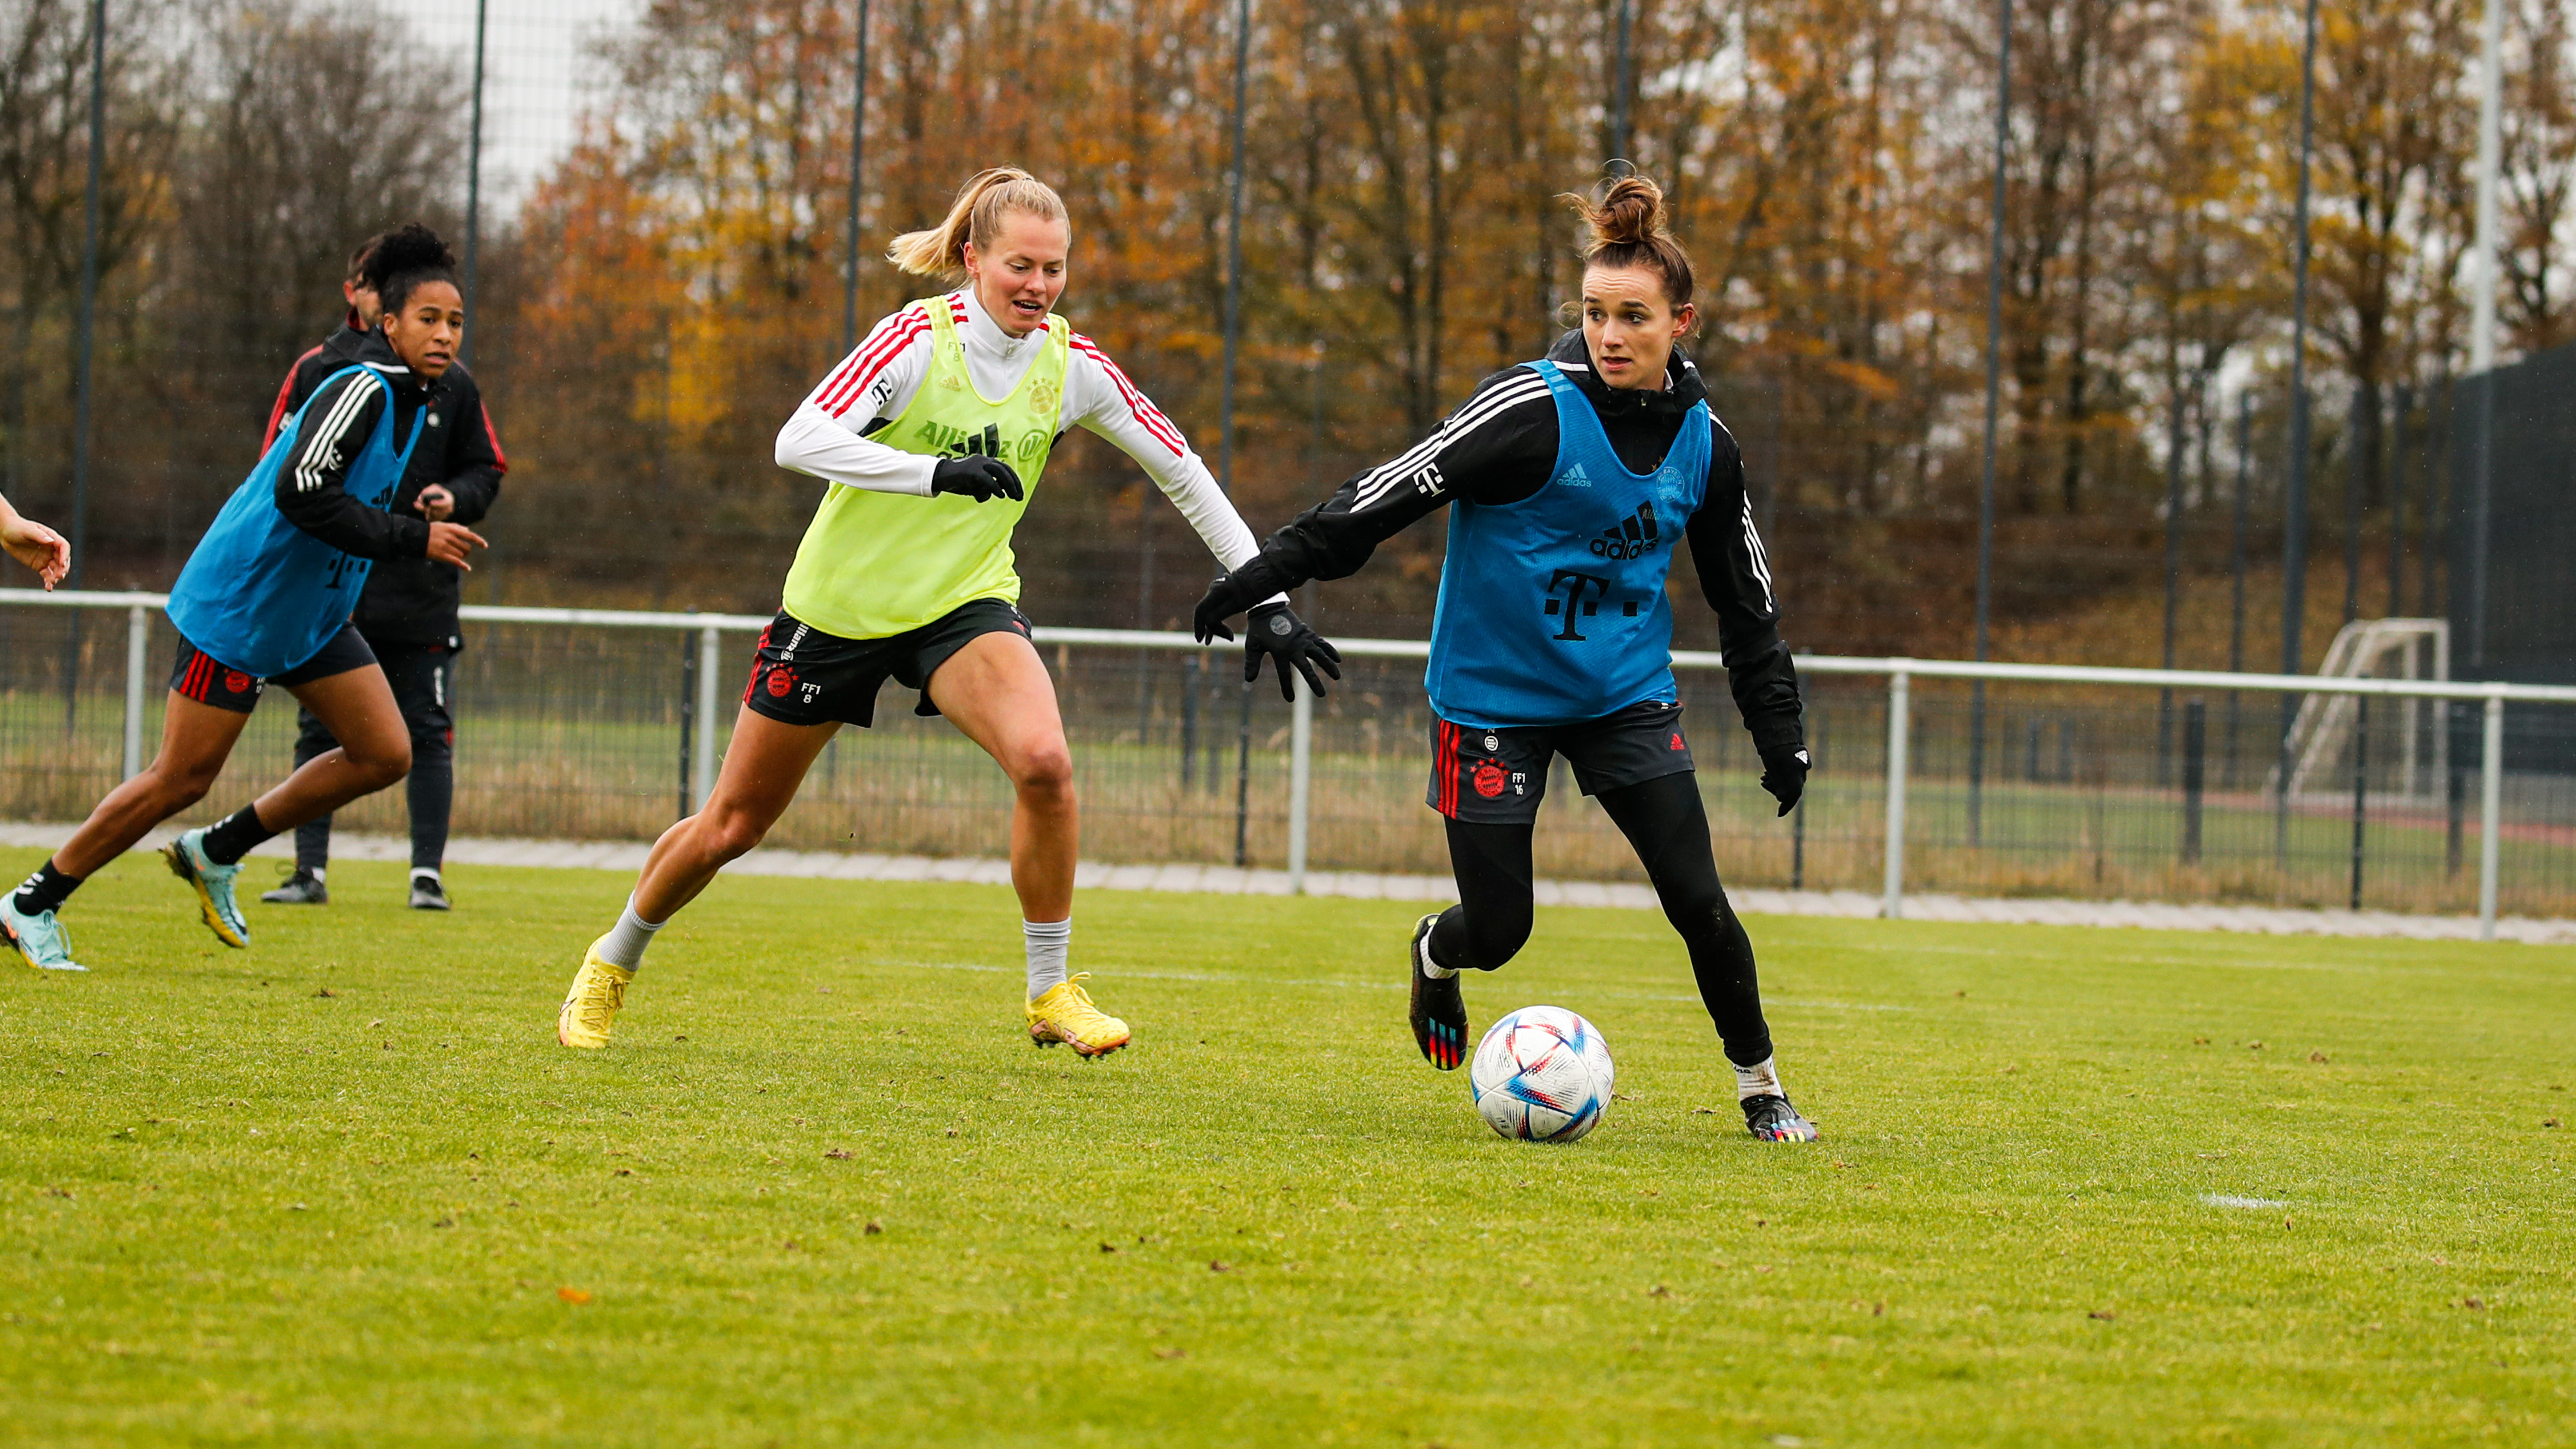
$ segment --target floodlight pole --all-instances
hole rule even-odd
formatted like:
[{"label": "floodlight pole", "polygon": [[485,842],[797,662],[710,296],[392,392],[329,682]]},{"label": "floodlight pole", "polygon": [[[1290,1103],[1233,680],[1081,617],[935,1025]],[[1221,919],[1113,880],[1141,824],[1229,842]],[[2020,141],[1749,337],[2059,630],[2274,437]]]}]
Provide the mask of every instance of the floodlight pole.
[{"label": "floodlight pole", "polygon": [[[1242,240],[1246,154],[1245,133],[1249,27],[1249,0],[1238,0],[1236,9],[1227,266],[1224,309],[1223,368],[1221,395],[1219,485],[1231,497],[1243,261]],[[1251,681],[1245,680],[1240,696],[1237,797],[1234,861],[1238,868],[1248,866],[1249,745],[1251,728]]]},{"label": "floodlight pole", "polygon": [[850,165],[845,236],[845,287],[842,348],[845,355],[857,349],[859,255],[865,113],[869,72],[868,52],[870,0],[859,0],[856,23],[856,66],[850,148]]},{"label": "floodlight pole", "polygon": [[[2251,394],[2240,392],[2237,421],[2236,466],[2230,547],[2231,605],[2229,672],[2243,672],[2244,664],[2248,504],[2251,455]],[[2240,719],[2240,693],[2232,689],[2228,695],[2224,788],[2234,789],[2236,783],[2238,730]]]},{"label": "floodlight pole", "polygon": [[[2169,671],[2175,668],[2180,579],[2181,515],[2183,504],[2184,404],[2178,342],[2169,355],[2169,401],[2161,668]],[[2173,690],[2168,686],[2159,692],[2157,739],[2157,784],[2170,783],[2173,739]]]},{"label": "floodlight pole", "polygon": [[2476,184],[2475,246],[2478,256],[2473,302],[2471,369],[2477,381],[2477,417],[2472,483],[2471,586],[2468,653],[2472,670],[2485,668],[2491,532],[2498,273],[2500,266],[2498,184],[2501,143],[2501,52],[2504,0],[2487,0],[2483,18],[2480,64],[2480,100]]},{"label": "floodlight pole", "polygon": [[[2000,0],[1993,182],[1990,212],[1990,251],[1987,288],[1986,387],[1974,612],[1974,659],[1984,663],[1989,654],[2001,367],[2000,357],[2004,232],[2007,186],[2012,0]],[[1972,685],[1967,832],[1971,848],[1981,845],[1982,789],[1985,738],[1986,682],[1979,678]]]},{"label": "floodlight pole", "polygon": [[1628,159],[1631,145],[1630,120],[1632,78],[1631,40],[1633,0],[1619,0],[1616,25],[1616,42],[1609,147],[1611,159]]},{"label": "floodlight pole", "polygon": [[[2295,249],[2288,486],[2285,504],[2284,573],[2281,673],[2294,675],[2303,671],[2302,631],[2305,591],[2308,462],[2311,422],[2305,376],[2305,346],[2311,250],[2310,225],[2317,0],[2307,0],[2303,8],[2302,79],[2294,244]],[[2276,868],[2286,870],[2288,861],[2291,734],[2301,696],[2285,691],[2281,698],[2275,830]]]},{"label": "floodlight pole", "polygon": [[73,443],[72,512],[69,535],[71,553],[66,584],[73,589],[82,588],[87,550],[86,530],[91,462],[94,379],[94,342],[101,225],[100,193],[103,173],[106,0],[93,0],[90,7],[91,79],[84,201],[84,231],[77,322],[76,418]]},{"label": "floodlight pole", "polygon": [[[480,159],[483,125],[488,0],[477,0],[468,146],[468,195],[462,292],[469,321],[475,314],[479,252]],[[473,334],[470,328],[458,348],[459,360],[465,359]]]}]

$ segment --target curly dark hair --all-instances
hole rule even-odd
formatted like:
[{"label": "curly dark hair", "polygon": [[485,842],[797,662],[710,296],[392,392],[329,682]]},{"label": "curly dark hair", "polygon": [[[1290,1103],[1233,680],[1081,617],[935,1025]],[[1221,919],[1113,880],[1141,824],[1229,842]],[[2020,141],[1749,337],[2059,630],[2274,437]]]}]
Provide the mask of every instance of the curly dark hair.
[{"label": "curly dark hair", "polygon": [[363,282],[377,292],[382,309],[389,314],[399,312],[417,286],[440,280],[456,286],[456,254],[434,230],[416,220],[381,235],[363,263]]}]

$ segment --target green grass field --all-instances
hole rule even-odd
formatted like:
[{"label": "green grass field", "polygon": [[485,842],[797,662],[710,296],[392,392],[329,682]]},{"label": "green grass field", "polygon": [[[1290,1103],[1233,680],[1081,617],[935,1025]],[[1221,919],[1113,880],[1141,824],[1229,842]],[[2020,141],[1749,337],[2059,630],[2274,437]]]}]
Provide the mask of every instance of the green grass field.
[{"label": "green grass field", "polygon": [[1746,1138],[1678,944],[1648,912],[1548,910],[1520,963],[1468,986],[1475,1022],[1542,1000],[1590,1015],[1616,1049],[1624,1098],[1591,1139],[1563,1148],[1500,1141],[1475,1119],[1462,1080],[1422,1066],[1401,1023],[1402,904],[1092,893],[1075,946],[1103,1004],[1137,1022],[1136,1046],[1097,1065],[1024,1043],[1011,900],[994,889],[728,880],[657,944],[610,1053],[577,1057],[554,1046],[551,1014],[577,955],[629,884],[607,872],[462,870],[451,918],[399,910],[394,867],[340,866],[325,911],[253,906],[254,950],[217,947],[154,859],[131,856],[88,886],[69,913],[90,976],[0,982],[0,1441],[35,1444],[1513,1444],[2562,1443],[2576,1441],[2576,1230],[2566,1173],[2576,1121],[2576,950],[1758,918],[1754,923],[1788,1083],[1827,1139],[1801,1148]]}]

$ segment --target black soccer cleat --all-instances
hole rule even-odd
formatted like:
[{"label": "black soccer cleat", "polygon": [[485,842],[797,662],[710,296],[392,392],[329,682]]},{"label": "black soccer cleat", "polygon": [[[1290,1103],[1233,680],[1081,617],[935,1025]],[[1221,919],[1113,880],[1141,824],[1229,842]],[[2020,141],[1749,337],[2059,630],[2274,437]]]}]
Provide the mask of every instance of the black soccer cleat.
[{"label": "black soccer cleat", "polygon": [[1819,1131],[1816,1125],[1803,1117],[1783,1095],[1759,1095],[1740,1102],[1751,1135],[1765,1141],[1802,1142],[1818,1140]]},{"label": "black soccer cleat", "polygon": [[328,904],[328,893],[324,881],[308,870],[299,867],[278,887],[263,893],[259,898],[265,903],[319,905]]},{"label": "black soccer cleat", "polygon": [[1423,969],[1430,964],[1428,938],[1440,917],[1437,913],[1423,917],[1414,929],[1408,950],[1409,1020],[1423,1058],[1440,1071],[1454,1070],[1464,1061],[1469,1023],[1457,977],[1433,978]]},{"label": "black soccer cleat", "polygon": [[452,908],[439,877],[418,874],[410,879],[409,907],[416,910],[448,911]]}]

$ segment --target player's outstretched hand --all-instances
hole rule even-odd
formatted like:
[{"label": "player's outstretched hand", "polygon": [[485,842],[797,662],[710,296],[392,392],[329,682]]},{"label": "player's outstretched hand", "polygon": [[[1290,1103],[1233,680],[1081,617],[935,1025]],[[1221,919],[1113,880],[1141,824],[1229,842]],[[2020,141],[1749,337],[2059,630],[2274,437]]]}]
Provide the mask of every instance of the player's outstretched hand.
[{"label": "player's outstretched hand", "polygon": [[979,503],[1000,497],[1016,502],[1025,499],[1024,486],[1014,470],[1004,461],[979,455],[942,460],[935,465],[932,481],[933,495],[945,493],[968,497]]},{"label": "player's outstretched hand", "polygon": [[1265,654],[1277,656],[1277,675],[1284,700],[1294,700],[1295,694],[1289,671],[1292,666],[1302,675],[1311,694],[1320,698],[1326,693],[1317,670],[1339,681],[1339,651],[1297,616],[1285,603],[1259,605],[1250,610],[1246,628],[1244,678],[1247,684],[1258,678]]},{"label": "player's outstretched hand", "polygon": [[472,571],[467,559],[470,549],[488,547],[488,542],[465,526],[446,522],[432,522],[425,556],[432,560],[449,564],[465,571]]},{"label": "player's outstretched hand", "polygon": [[0,542],[9,556],[37,573],[44,588],[49,591],[67,574],[70,558],[70,546],[60,533],[47,526],[19,516],[4,501],[0,503]]},{"label": "player's outstretched hand", "polygon": [[1778,815],[1784,817],[1799,804],[1810,768],[1810,756],[1804,748],[1776,748],[1761,752],[1763,770],[1759,785],[1779,802]]},{"label": "player's outstretched hand", "polygon": [[1285,592],[1284,585],[1275,568],[1258,555],[1230,573],[1219,575],[1193,611],[1192,635],[1203,645],[1215,639],[1233,640],[1235,636],[1225,619],[1248,611],[1263,601]]}]

